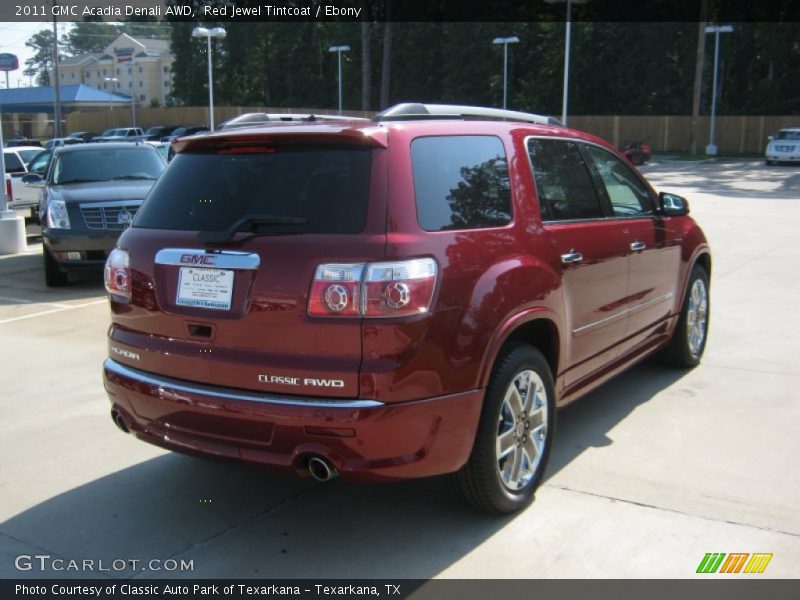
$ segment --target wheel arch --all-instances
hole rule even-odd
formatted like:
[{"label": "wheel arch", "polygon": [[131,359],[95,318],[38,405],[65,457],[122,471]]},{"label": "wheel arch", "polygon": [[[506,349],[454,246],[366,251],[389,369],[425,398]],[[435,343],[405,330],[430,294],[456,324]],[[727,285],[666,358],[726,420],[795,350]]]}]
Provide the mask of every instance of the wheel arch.
[{"label": "wheel arch", "polygon": [[517,343],[525,343],[538,349],[543,355],[547,361],[555,381],[562,359],[561,354],[562,348],[556,316],[547,309],[541,308],[527,310],[517,314],[508,319],[490,344],[486,353],[481,367],[479,383],[481,387],[487,387],[495,364],[505,348],[510,344]]}]

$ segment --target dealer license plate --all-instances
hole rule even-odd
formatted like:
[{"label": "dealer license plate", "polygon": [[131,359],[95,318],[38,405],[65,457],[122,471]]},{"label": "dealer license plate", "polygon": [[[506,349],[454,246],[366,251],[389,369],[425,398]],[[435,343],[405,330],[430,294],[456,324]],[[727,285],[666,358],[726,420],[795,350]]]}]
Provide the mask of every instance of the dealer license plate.
[{"label": "dealer license plate", "polygon": [[176,305],[218,310],[230,310],[234,279],[234,271],[207,268],[180,267]]}]

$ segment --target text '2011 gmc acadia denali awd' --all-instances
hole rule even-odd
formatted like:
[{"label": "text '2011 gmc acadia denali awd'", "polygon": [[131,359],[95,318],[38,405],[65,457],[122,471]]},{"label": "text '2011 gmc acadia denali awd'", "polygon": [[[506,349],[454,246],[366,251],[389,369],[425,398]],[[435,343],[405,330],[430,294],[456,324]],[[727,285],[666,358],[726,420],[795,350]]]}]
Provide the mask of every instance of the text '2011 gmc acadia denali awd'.
[{"label": "text '2011 gmc acadia denali awd'", "polygon": [[474,506],[492,512],[510,512],[527,505],[541,480],[552,444],[556,410],[656,350],[679,367],[696,366],[705,347],[709,309],[710,252],[702,231],[690,217],[683,197],[657,193],[617,151],[601,140],[535,115],[458,106],[400,105],[370,120],[306,121],[224,131],[176,141],[176,155],[107,260],[105,279],[113,314],[104,377],[116,425],[142,439],[172,449],[286,468],[323,480],[338,476],[351,481],[386,481],[451,473],[457,491]]}]

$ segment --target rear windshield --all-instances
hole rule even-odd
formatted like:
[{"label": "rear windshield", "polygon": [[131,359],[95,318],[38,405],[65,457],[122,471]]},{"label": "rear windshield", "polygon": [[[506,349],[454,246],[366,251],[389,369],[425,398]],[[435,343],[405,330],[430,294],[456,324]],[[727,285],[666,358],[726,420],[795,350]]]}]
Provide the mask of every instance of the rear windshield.
[{"label": "rear windshield", "polygon": [[163,176],[157,183],[136,216],[134,226],[146,228],[200,231],[223,231],[246,215],[271,215],[306,219],[304,224],[262,226],[262,231],[273,232],[350,234],[362,231],[365,227],[371,157],[370,149],[317,146],[313,148],[299,147],[278,147],[267,153],[220,154],[212,153],[178,153]]}]

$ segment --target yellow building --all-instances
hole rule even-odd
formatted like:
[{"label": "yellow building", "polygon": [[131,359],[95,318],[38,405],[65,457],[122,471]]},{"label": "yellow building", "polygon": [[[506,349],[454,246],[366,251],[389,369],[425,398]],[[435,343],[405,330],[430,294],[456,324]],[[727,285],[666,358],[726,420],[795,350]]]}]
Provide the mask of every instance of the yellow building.
[{"label": "yellow building", "polygon": [[167,96],[172,92],[172,71],[173,57],[168,40],[134,37],[123,33],[104,49],[102,53],[86,54],[65,58],[59,62],[60,83],[65,85],[82,83],[100,89],[135,97],[137,106],[147,107],[156,103],[161,106],[165,105]]}]

